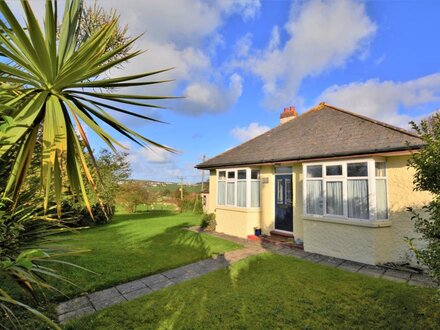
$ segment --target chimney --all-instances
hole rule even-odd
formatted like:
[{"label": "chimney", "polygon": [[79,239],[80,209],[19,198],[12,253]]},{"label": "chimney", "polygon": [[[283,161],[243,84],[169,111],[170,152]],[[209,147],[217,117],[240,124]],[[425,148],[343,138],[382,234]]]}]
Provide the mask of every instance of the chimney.
[{"label": "chimney", "polygon": [[298,115],[296,111],[294,106],[289,106],[291,107],[284,108],[284,110],[280,115],[280,124],[283,124],[292,120],[296,118]]}]

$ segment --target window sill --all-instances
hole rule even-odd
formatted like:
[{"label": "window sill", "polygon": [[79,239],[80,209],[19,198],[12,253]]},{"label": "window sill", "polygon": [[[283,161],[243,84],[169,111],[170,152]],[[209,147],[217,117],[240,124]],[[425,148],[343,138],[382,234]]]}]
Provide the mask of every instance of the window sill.
[{"label": "window sill", "polygon": [[391,225],[391,221],[389,220],[378,220],[374,221],[366,220],[352,220],[345,218],[318,217],[307,215],[308,216],[303,216],[303,219],[309,221],[317,221],[322,222],[339,224],[346,225],[360,226],[363,227],[375,228],[390,227]]},{"label": "window sill", "polygon": [[258,213],[260,212],[260,208],[249,208],[232,206],[228,206],[220,205],[222,206],[217,206],[216,209],[217,210],[231,211],[247,213]]}]

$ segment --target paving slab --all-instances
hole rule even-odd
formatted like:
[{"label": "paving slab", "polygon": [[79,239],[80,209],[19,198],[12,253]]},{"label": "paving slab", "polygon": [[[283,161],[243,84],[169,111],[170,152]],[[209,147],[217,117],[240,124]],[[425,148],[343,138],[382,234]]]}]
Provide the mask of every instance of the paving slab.
[{"label": "paving slab", "polygon": [[147,285],[150,289],[154,291],[175,284],[175,283],[163,275],[161,274],[156,274],[158,275],[154,275],[141,279],[142,282]]},{"label": "paving slab", "polygon": [[412,285],[422,286],[434,288],[439,288],[440,286],[439,284],[435,282],[433,278],[426,274],[412,274],[408,283]]},{"label": "paving slab", "polygon": [[307,260],[312,262],[317,263],[324,259],[325,257],[325,256],[318,254],[314,253],[310,253],[310,254],[304,257],[304,260]]},{"label": "paving slab", "polygon": [[96,310],[90,305],[91,306],[84,307],[80,309],[62,314],[58,316],[58,320],[61,324],[65,323],[70,320],[79,318],[86,315],[96,312]]},{"label": "paving slab", "polygon": [[163,272],[162,275],[163,275],[169,279],[172,280],[172,279],[183,275],[188,272],[185,268],[181,267],[178,268]]},{"label": "paving slab", "polygon": [[96,310],[99,310],[113,305],[127,300],[119,293],[119,291],[114,287],[112,288],[111,288],[96,292],[88,295],[89,298],[93,306]]},{"label": "paving slab", "polygon": [[137,298],[141,296],[144,296],[152,292],[153,292],[153,290],[147,287],[144,287],[137,290],[128,292],[124,294],[123,295],[126,300],[132,300]]},{"label": "paving slab", "polygon": [[196,271],[200,274],[204,274],[221,269],[225,269],[229,264],[229,262],[224,259],[219,259],[219,258],[215,260],[214,259],[208,260],[196,266]]},{"label": "paving slab", "polygon": [[411,273],[407,272],[390,269],[387,269],[383,275],[382,274],[382,278],[383,278],[398,282],[406,282],[410,279],[411,275]]},{"label": "paving slab", "polygon": [[361,268],[358,272],[358,273],[373,277],[379,278],[380,277],[385,273],[385,269],[381,267],[377,266],[369,265],[365,265],[365,266]]},{"label": "paving slab", "polygon": [[87,296],[80,296],[82,297],[75,298],[70,300],[66,302],[61,303],[57,306],[56,311],[58,315],[63,314],[74,311],[89,307],[93,307],[92,306]]},{"label": "paving slab", "polygon": [[324,256],[318,263],[321,264],[334,267],[337,267],[345,261],[345,260],[333,257]]},{"label": "paving slab", "polygon": [[339,268],[347,271],[354,272],[358,272],[364,265],[364,264],[356,262],[346,260],[341,264],[337,267]]},{"label": "paving slab", "polygon": [[116,286],[116,288],[120,293],[124,295],[125,294],[134,291],[144,288],[146,288],[146,286],[142,281],[138,280],[134,281],[132,281],[127,283]]},{"label": "paving slab", "polygon": [[183,282],[191,279],[196,278],[200,276],[201,275],[195,272],[187,272],[179,276],[175,277],[171,279],[172,282],[177,283]]}]

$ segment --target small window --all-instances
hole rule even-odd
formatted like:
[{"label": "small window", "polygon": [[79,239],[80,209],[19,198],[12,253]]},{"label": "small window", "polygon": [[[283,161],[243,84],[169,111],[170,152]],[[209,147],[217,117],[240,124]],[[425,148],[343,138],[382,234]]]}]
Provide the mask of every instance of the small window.
[{"label": "small window", "polygon": [[322,176],[322,166],[320,165],[314,165],[310,166],[307,166],[307,177],[310,178],[321,178]]},{"label": "small window", "polygon": [[386,177],[386,166],[385,162],[376,162],[375,165],[375,173],[376,177]]},{"label": "small window", "polygon": [[239,180],[245,180],[246,178],[246,170],[239,170],[237,176]]},{"label": "small window", "polygon": [[228,179],[234,179],[235,177],[235,172],[228,172]]},{"label": "small window", "polygon": [[364,177],[368,176],[368,168],[367,163],[351,163],[347,164],[347,176],[350,177]]},{"label": "small window", "polygon": [[286,189],[285,194],[285,200],[286,204],[292,204],[292,183],[290,179],[286,179],[285,182]]},{"label": "small window", "polygon": [[284,191],[283,180],[281,179],[277,179],[277,204],[284,204]]},{"label": "small window", "polygon": [[226,172],[224,171],[219,171],[219,180],[225,180],[226,176]]},{"label": "small window", "polygon": [[275,167],[275,173],[280,174],[288,174],[292,173],[292,167],[290,166],[279,166]]},{"label": "small window", "polygon": [[330,166],[326,166],[326,175],[329,176],[341,176],[342,174],[342,165],[332,165]]},{"label": "small window", "polygon": [[252,170],[251,173],[251,179],[254,180],[258,180],[260,175],[260,171],[258,170]]}]

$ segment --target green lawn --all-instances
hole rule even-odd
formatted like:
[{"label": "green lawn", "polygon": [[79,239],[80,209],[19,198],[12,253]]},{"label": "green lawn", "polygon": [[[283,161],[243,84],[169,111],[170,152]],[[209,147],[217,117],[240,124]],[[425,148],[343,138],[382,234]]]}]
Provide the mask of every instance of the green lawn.
[{"label": "green lawn", "polygon": [[[76,234],[67,233],[54,238],[61,240],[56,245],[63,248],[74,249],[87,249],[91,251],[76,256],[64,257],[65,260],[94,271],[96,274],[67,266],[56,264],[51,266],[59,271],[65,277],[74,282],[76,287],[65,282],[57,281],[53,285],[63,293],[47,292],[47,301],[39,305],[38,309],[44,312],[52,318],[56,317],[54,310],[58,301],[64,301],[88,292],[92,292],[115,285],[207,258],[213,255],[241,247],[240,245],[208,235],[191,232],[183,228],[199,224],[201,216],[190,213],[178,213],[167,210],[151,212],[141,212],[134,214],[117,214],[109,224],[81,230]],[[17,315],[25,329],[46,329],[47,327],[29,314],[19,309]],[[3,287],[7,287],[9,292],[22,300],[32,304],[32,300],[22,295],[22,291],[9,278],[0,278]],[[0,328],[4,321],[0,313]]]},{"label": "green lawn", "polygon": [[91,292],[117,284],[126,282],[165,270],[174,268],[206,258],[210,256],[240,247],[239,245],[204,234],[199,234],[185,230],[184,227],[199,224],[201,216],[190,213],[177,213],[169,211],[159,211],[122,215],[116,215],[110,224],[83,230],[76,234],[69,234],[64,237],[61,245],[70,248],[84,248],[92,251],[76,256],[72,256],[64,259],[98,273],[93,274],[67,266],[58,266],[58,270],[75,283],[78,287],[58,282],[57,288],[69,296],[76,296],[86,292]]},{"label": "green lawn", "polygon": [[66,329],[136,329],[163,328],[167,329],[218,328],[224,329],[235,328],[261,329],[284,328],[313,329],[338,328],[345,329],[359,328],[368,329],[375,328],[398,329],[437,329],[440,322],[440,308],[433,289],[425,289],[351,273],[289,257],[265,254],[246,259],[225,270],[217,271],[201,277],[107,309],[68,324]]}]

